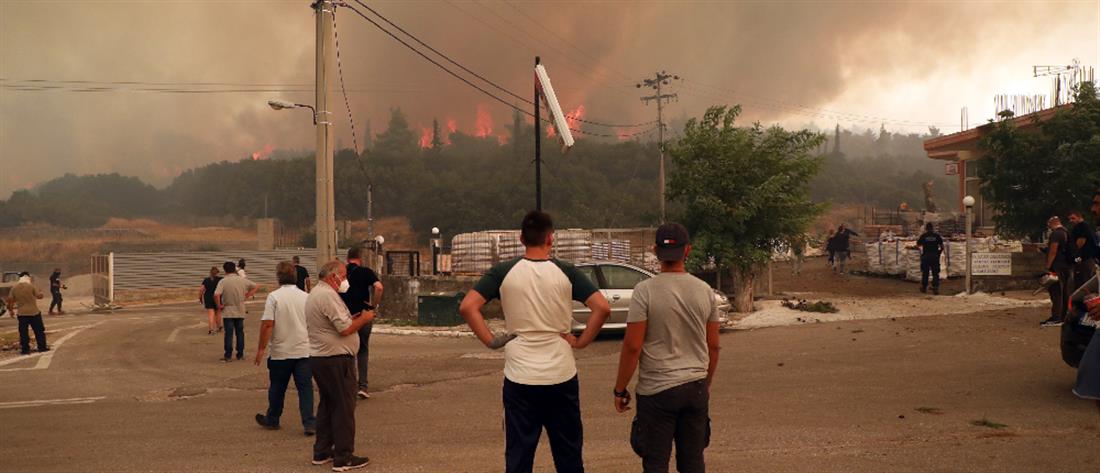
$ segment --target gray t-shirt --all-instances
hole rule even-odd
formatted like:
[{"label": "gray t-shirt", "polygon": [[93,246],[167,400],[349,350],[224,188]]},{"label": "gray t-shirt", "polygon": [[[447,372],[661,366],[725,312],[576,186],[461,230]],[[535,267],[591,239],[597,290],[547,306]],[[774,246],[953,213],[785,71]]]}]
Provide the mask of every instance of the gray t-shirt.
[{"label": "gray t-shirt", "polygon": [[717,307],[712,289],[704,282],[688,273],[662,273],[635,286],[626,322],[648,322],[640,360],[639,376],[636,390],[638,395],[652,395],[676,386],[706,378],[709,358],[706,336],[706,324],[719,321]]},{"label": "gray t-shirt", "polygon": [[257,287],[257,284],[236,274],[230,274],[221,279],[216,287],[214,294],[221,296],[221,303],[224,307],[222,314],[222,318],[244,318],[246,313],[245,305],[246,301],[245,297],[247,292]]}]

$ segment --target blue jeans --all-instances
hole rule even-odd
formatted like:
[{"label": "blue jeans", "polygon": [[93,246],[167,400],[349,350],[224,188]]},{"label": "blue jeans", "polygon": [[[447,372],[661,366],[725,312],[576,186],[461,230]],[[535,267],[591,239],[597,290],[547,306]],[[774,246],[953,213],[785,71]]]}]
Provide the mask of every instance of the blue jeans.
[{"label": "blue jeans", "polygon": [[290,380],[293,377],[298,396],[300,414],[304,429],[313,429],[316,424],[313,407],[313,392],[312,377],[308,358],[300,358],[298,359],[276,360],[268,359],[269,378],[270,382],[268,394],[269,406],[266,414],[268,425],[278,426],[283,409],[286,391]]},{"label": "blue jeans", "polygon": [[224,326],[224,357],[227,359],[231,358],[232,353],[234,332],[236,335],[236,351],[238,359],[243,357],[244,347],[244,318],[223,318]]}]

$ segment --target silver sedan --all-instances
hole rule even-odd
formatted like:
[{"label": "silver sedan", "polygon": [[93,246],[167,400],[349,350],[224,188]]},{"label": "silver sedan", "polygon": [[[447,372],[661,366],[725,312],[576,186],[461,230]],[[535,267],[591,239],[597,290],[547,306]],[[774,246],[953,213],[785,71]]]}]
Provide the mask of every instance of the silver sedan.
[{"label": "silver sedan", "polygon": [[[630,305],[634,287],[639,283],[654,276],[652,272],[632,265],[614,262],[589,262],[576,264],[577,268],[597,285],[610,304],[611,310],[610,316],[602,327],[603,331],[623,331],[626,327],[627,315]],[[573,332],[579,332],[585,329],[591,311],[580,302],[573,302]],[[723,324],[727,321],[730,304],[727,297],[714,290],[714,296],[719,308],[720,319]]]}]

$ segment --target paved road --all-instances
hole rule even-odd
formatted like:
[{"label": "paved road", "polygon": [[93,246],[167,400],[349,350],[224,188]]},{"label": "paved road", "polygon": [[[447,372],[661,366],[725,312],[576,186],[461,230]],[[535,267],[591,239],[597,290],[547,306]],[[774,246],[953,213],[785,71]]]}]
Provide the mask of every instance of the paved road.
[{"label": "paved road", "polygon": [[[707,455],[711,471],[1100,471],[1100,418],[1095,405],[1075,399],[1069,391],[1075,373],[1058,359],[1056,331],[1035,328],[1043,309],[1022,309],[959,316],[825,323],[724,334],[720,373],[712,394],[713,441]],[[202,312],[189,305],[124,310],[111,315],[82,315],[46,319],[54,344],[70,334],[49,360],[0,358],[0,471],[326,471],[308,464],[311,440],[301,435],[292,388],[281,432],[259,430],[251,418],[265,407],[266,370],[247,362],[219,363],[221,337],[206,335]],[[372,339],[373,399],[360,403],[357,414],[359,451],[372,457],[374,472],[494,472],[502,470],[501,359],[469,339],[379,335]],[[639,471],[638,464],[626,441],[630,417],[613,413],[610,394],[620,340],[610,336],[579,352],[588,470],[594,472]],[[254,306],[247,322],[248,354],[254,352],[259,306]],[[552,471],[545,438],[537,459],[537,471]],[[984,419],[1007,426],[999,429],[970,425]],[[12,330],[15,321],[0,319],[0,332]]]}]

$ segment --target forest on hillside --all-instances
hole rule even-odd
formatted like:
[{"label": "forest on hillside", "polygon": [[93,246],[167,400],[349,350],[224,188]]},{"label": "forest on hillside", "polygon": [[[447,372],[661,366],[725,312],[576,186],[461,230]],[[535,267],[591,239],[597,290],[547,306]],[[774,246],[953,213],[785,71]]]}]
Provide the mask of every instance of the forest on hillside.
[{"label": "forest on hillside", "polygon": [[[367,212],[367,186],[373,182],[374,216],[406,216],[418,232],[437,226],[451,233],[490,228],[511,228],[534,203],[533,126],[515,116],[507,139],[441,132],[437,125],[430,139],[421,136],[399,109],[394,109],[386,130],[371,138],[362,154],[342,148],[335,156],[335,199],[338,219],[363,219]],[[12,195],[0,204],[0,227],[38,221],[68,227],[96,227],[113,217],[139,217],[184,219],[227,218],[245,220],[266,215],[300,227],[312,223],[314,211],[314,163],[312,154],[283,153],[275,158],[214,163],[185,171],[164,189],[157,189],[136,178],[116,174],[66,175]],[[544,135],[542,151],[543,207],[555,215],[559,227],[629,227],[654,225],[658,218],[658,150],[653,138],[612,141],[579,138],[575,147],[562,156],[555,139]],[[943,176],[943,162],[928,160],[921,145],[929,135],[891,133],[885,130],[856,132],[837,129],[820,151],[825,164],[811,185],[814,200],[842,204],[852,203],[893,209],[904,201],[917,210],[923,207],[923,183],[933,181],[938,206],[945,209],[958,190],[955,178]],[[671,203],[668,210],[674,218],[681,206]]]}]

